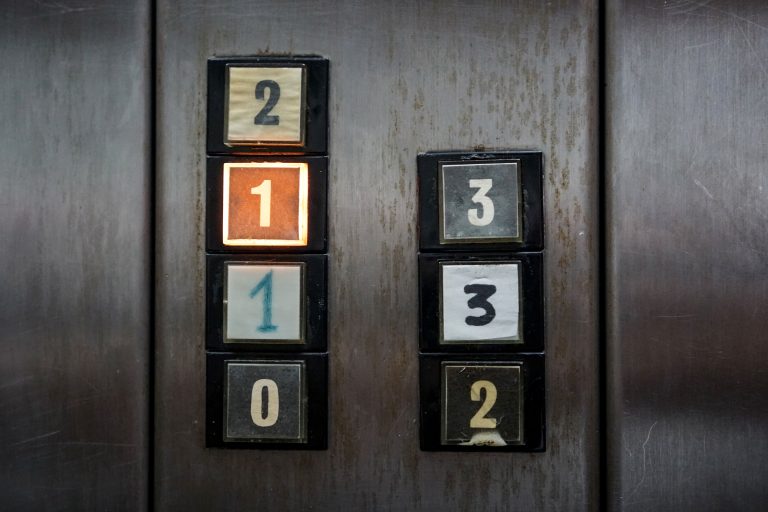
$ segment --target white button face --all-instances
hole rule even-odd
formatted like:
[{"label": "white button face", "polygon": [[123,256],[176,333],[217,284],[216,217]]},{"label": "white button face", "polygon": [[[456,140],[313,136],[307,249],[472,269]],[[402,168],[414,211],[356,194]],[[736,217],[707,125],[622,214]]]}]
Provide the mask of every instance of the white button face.
[{"label": "white button face", "polygon": [[226,144],[270,144],[301,145],[304,139],[304,67],[245,67],[229,66],[227,78],[228,82]]},{"label": "white button face", "polygon": [[225,342],[250,341],[256,340],[303,343],[303,295],[304,265],[300,263],[279,265],[273,264],[261,264],[229,263],[226,268],[225,313]]},{"label": "white button face", "polygon": [[441,263],[442,284],[441,291],[442,317],[442,342],[487,342],[491,343],[508,342],[520,342],[520,318],[519,264],[514,262],[489,263],[467,263],[455,264]]}]

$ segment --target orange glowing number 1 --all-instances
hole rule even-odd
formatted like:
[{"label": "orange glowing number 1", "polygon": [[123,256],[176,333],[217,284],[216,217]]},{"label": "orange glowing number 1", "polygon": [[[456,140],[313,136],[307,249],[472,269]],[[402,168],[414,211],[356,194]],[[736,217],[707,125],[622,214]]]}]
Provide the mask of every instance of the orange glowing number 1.
[{"label": "orange glowing number 1", "polygon": [[251,188],[250,192],[251,194],[260,196],[260,202],[259,225],[261,227],[270,227],[271,207],[270,208],[271,200],[271,180],[264,180],[259,186]]}]

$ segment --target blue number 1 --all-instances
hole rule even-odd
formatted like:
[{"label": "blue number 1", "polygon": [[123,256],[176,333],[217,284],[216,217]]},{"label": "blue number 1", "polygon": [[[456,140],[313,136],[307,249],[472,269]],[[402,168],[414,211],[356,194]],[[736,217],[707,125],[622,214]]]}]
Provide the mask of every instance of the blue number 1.
[{"label": "blue number 1", "polygon": [[276,330],[277,326],[272,324],[272,292],[273,272],[271,269],[251,291],[249,295],[252,300],[263,288],[263,298],[262,302],[263,308],[263,319],[262,323],[258,328],[258,332],[272,332]]}]

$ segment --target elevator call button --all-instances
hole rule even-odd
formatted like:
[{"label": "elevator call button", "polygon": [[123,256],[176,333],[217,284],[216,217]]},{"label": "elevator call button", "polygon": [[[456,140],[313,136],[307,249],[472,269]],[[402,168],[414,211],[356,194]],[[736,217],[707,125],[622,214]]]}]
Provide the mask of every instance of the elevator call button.
[{"label": "elevator call button", "polygon": [[223,203],[222,223],[223,245],[228,246],[307,246],[308,212],[308,167],[306,163],[260,162],[244,163],[224,163],[223,168]]},{"label": "elevator call button", "polygon": [[305,67],[299,64],[291,66],[239,66],[232,63],[227,69],[226,128],[226,140],[228,144],[272,144],[301,145],[304,139]]},{"label": "elevator call button", "polygon": [[457,362],[443,363],[442,370],[441,443],[446,444],[458,444],[480,446],[504,446],[510,444],[519,444],[523,441],[522,434],[523,421],[521,368],[520,364],[495,362]]},{"label": "elevator call button", "polygon": [[224,324],[225,340],[252,341],[269,341],[302,343],[304,338],[304,313],[303,308],[305,269],[302,263],[288,264],[228,263],[226,267],[225,316]]},{"label": "elevator call button", "polygon": [[515,160],[486,163],[466,163],[444,162],[440,164],[440,229],[441,243],[447,242],[519,241],[521,236],[520,221],[520,182],[519,161]]},{"label": "elevator call button", "polygon": [[455,342],[513,342],[520,340],[520,275],[519,262],[498,262],[483,262],[441,263],[441,298],[442,341],[446,343]]},{"label": "elevator call button", "polygon": [[208,60],[208,75],[207,153],[211,155],[286,154],[320,155],[327,152],[329,63],[327,59],[317,56],[285,56],[263,55],[262,56],[216,57]]},{"label": "elevator call button", "polygon": [[225,441],[261,441],[304,442],[306,435],[306,413],[305,366],[303,361],[251,361],[228,361],[226,369]]},{"label": "elevator call button", "polygon": [[476,152],[445,151],[418,154],[417,164],[419,183],[419,247],[422,252],[523,251],[537,251],[543,248],[544,238],[543,234],[542,153],[533,151],[498,151]]},{"label": "elevator call button", "polygon": [[206,444],[212,447],[264,449],[327,449],[328,398],[327,316],[327,134],[328,60],[317,56],[271,56],[219,57],[208,60],[206,192]]}]

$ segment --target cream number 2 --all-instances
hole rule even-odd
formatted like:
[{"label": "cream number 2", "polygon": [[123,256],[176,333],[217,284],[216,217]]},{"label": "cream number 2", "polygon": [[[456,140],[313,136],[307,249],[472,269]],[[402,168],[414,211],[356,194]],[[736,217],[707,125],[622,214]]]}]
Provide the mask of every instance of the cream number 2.
[{"label": "cream number 2", "polygon": [[[497,419],[486,417],[496,402],[498,395],[496,386],[492,382],[485,380],[480,380],[473,383],[470,390],[470,397],[472,401],[482,401],[481,407],[470,420],[470,428],[492,429],[497,427]],[[484,392],[484,399],[480,397],[483,390]]]}]

